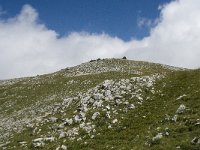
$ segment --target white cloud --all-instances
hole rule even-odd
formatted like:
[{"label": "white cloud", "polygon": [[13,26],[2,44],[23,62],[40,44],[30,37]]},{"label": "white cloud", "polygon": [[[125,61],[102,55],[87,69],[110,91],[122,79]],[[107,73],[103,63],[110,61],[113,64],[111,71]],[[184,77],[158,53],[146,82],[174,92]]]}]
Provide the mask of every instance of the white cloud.
[{"label": "white cloud", "polygon": [[0,19],[0,79],[34,75],[46,73],[55,71],[65,67],[75,65],[88,60],[97,58],[120,57],[124,55],[131,59],[152,61],[177,66],[193,68],[200,67],[200,63],[199,59],[200,55],[200,0],[176,0],[160,7],[161,11],[160,18],[157,18],[159,21],[155,27],[151,28],[150,36],[140,40],[136,40],[134,39],[126,42],[116,37],[112,37],[104,33],[100,34],[80,33],[72,33],[68,36],[59,38],[56,32],[47,28],[44,24],[38,23],[38,12],[29,5],[23,6],[22,11],[16,17],[5,20]]},{"label": "white cloud", "polygon": [[151,30],[151,35],[147,38],[148,42],[147,48],[150,54],[148,54],[149,59],[153,61],[170,64],[171,65],[186,67],[193,68],[200,67],[200,59],[199,61],[200,53],[200,1],[196,0],[177,0],[170,3],[162,7],[161,12],[160,21],[156,27]]}]

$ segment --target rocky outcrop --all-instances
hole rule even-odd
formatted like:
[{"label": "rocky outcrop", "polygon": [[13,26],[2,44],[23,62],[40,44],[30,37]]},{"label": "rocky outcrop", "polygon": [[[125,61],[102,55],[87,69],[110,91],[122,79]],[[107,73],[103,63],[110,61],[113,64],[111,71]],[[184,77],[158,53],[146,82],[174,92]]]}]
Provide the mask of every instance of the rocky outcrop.
[{"label": "rocky outcrop", "polygon": [[[85,131],[86,134],[92,138],[94,138],[97,134],[96,122],[102,117],[107,118],[106,124],[108,125],[108,129],[111,129],[113,125],[116,126],[120,121],[121,116],[119,116],[120,112],[127,113],[130,109],[135,109],[141,105],[147,98],[143,94],[144,90],[149,90],[149,92],[153,93],[155,92],[153,86],[156,80],[161,78],[163,76],[157,75],[150,76],[134,77],[129,79],[111,80],[106,80],[102,83],[84,93],[79,93],[77,96],[65,98],[62,103],[57,103],[52,111],[47,113],[34,124],[31,126],[34,128],[33,133],[35,135],[40,135],[41,130],[42,126],[48,123],[48,126],[51,126],[52,132],[51,130],[47,133],[54,136],[52,137],[41,137],[33,140],[32,143],[34,147],[45,147],[45,142],[54,142],[58,140],[63,140],[67,138],[71,140],[77,139],[79,141],[85,137],[80,135],[80,130]],[[61,116],[61,118],[56,118],[57,114],[61,114],[71,106],[75,101],[77,105],[77,108],[70,117],[66,118]],[[154,140],[161,137],[161,135],[159,135],[154,138]],[[62,146],[56,148],[59,149],[63,149]],[[124,109],[119,109],[119,107],[122,108]]]}]

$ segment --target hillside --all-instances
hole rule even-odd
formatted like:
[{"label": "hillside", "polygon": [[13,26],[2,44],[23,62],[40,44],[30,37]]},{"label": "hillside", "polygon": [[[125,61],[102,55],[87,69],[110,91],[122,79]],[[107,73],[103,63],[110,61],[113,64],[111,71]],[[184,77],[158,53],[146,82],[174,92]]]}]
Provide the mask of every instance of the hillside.
[{"label": "hillside", "polygon": [[40,149],[69,150],[80,149],[84,150],[93,149],[116,149],[127,150],[131,149],[135,150],[142,149],[183,149],[187,150],[191,149],[195,150],[200,148],[200,82],[200,70],[191,70],[179,68],[158,64],[146,62],[118,59],[105,59],[101,60],[88,62],[71,68],[67,68],[57,72],[40,76],[0,81],[0,149]]}]

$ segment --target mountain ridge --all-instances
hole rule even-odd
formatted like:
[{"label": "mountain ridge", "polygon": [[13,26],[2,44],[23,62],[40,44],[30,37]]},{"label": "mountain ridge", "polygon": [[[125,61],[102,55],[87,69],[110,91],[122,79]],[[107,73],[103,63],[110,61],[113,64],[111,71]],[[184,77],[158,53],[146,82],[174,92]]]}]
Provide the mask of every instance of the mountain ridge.
[{"label": "mountain ridge", "polygon": [[[66,72],[67,70],[71,70],[75,71],[79,68],[82,68],[84,66],[91,66],[96,64],[97,65],[102,62],[105,63],[104,66],[105,68],[105,64],[114,62],[114,60],[116,64],[119,63],[124,62],[122,61],[126,62],[130,62],[129,66],[130,65],[134,65],[133,64],[140,66],[142,65],[140,64],[147,64],[163,66],[165,68],[167,68],[173,70],[188,70],[185,68],[177,67],[168,65],[160,64],[161,63],[156,63],[145,61],[139,61],[123,59],[111,58],[106,58],[104,59],[99,59],[93,60],[83,63],[82,63],[79,65],[74,66],[72,67],[68,67],[64,69],[62,69],[52,73],[48,73],[41,75],[32,76],[19,78],[8,79],[0,80],[0,83],[3,82],[15,80],[21,80],[26,78],[30,78],[40,76],[55,74],[62,72]],[[118,70],[116,69],[115,71],[119,71],[119,68]],[[107,71],[112,71],[108,69]],[[82,69],[81,69],[81,70],[85,71]],[[100,71],[99,73],[101,73]]]},{"label": "mountain ridge", "polygon": [[[84,63],[77,66],[68,68],[54,73],[40,76],[18,79],[12,84],[8,79],[4,84],[0,84],[0,100],[2,104],[0,107],[1,116],[0,129],[3,134],[5,137],[2,144],[6,144],[6,140],[11,142],[1,148],[16,149],[35,149],[39,148],[48,149],[65,149],[64,147],[71,149],[91,149],[99,147],[99,149],[110,149],[114,148],[121,149],[130,149],[130,147],[144,149],[155,149],[160,146],[164,140],[171,134],[168,130],[151,134],[151,130],[144,128],[145,130],[140,129],[139,124],[140,117],[146,119],[148,113],[141,116],[137,113],[142,112],[146,109],[153,114],[151,117],[156,121],[154,111],[148,108],[161,103],[157,98],[165,99],[165,87],[173,93],[172,97],[179,92],[175,93],[169,87],[175,83],[179,84],[179,76],[185,75],[187,81],[189,77],[187,74],[193,75],[197,81],[196,82],[194,88],[197,89],[199,81],[199,70],[190,70],[146,62],[142,62],[118,59],[105,59]],[[187,104],[177,104],[181,106],[178,112],[179,106],[170,106],[178,110],[177,116],[184,114],[187,110]],[[136,128],[142,131],[135,135],[132,143],[122,144],[132,137],[129,133],[134,132]],[[169,122],[177,122],[176,114],[170,117]],[[184,96],[179,99],[183,99],[189,95],[184,93],[180,93],[177,97]],[[115,141],[107,132],[119,136]],[[123,135],[118,135],[117,130],[128,135],[126,139]],[[137,136],[141,137],[142,145],[137,143]],[[197,141],[192,147],[198,147],[198,136],[196,136]],[[130,124],[132,118],[138,124],[134,125]],[[97,141],[101,143],[104,141],[106,145],[96,144]],[[144,138],[141,134],[145,134],[150,138]],[[131,112],[135,112],[137,115],[133,117]],[[71,98],[72,100],[71,104],[68,104]],[[154,124],[151,120],[150,126]],[[151,104],[151,100],[156,102]],[[145,104],[150,102],[150,106]],[[163,117],[163,112],[159,114]],[[125,140],[120,141],[120,137]],[[124,131],[125,128],[130,132]],[[82,117],[79,123],[80,115]],[[175,145],[172,143],[171,148]],[[177,81],[173,79],[177,77]],[[140,116],[137,120],[136,116]],[[111,139],[106,141],[103,139]],[[200,94],[197,91],[196,95]],[[91,129],[89,133],[88,128]],[[165,108],[161,108],[166,111]]]}]

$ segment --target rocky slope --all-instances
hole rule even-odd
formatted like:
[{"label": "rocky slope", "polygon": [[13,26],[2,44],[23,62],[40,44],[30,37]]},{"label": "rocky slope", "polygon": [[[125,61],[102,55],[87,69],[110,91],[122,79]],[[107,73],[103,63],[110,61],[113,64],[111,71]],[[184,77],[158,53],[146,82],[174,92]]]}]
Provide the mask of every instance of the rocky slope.
[{"label": "rocky slope", "polygon": [[200,146],[200,139],[199,134],[200,128],[198,107],[199,108],[200,96],[199,92],[200,74],[200,70],[187,70],[153,63],[116,59],[105,59],[86,63],[71,68],[67,68],[57,72],[48,75],[26,78],[9,80],[0,82],[0,100],[1,104],[0,109],[0,149],[69,149],[198,149]]}]

